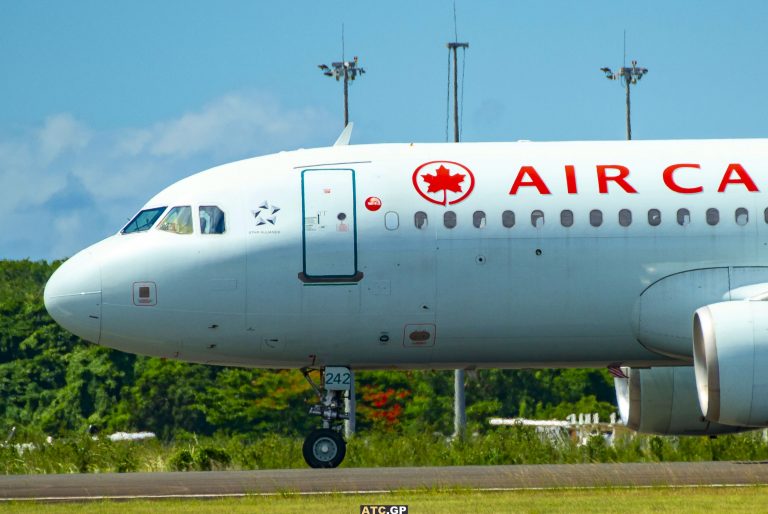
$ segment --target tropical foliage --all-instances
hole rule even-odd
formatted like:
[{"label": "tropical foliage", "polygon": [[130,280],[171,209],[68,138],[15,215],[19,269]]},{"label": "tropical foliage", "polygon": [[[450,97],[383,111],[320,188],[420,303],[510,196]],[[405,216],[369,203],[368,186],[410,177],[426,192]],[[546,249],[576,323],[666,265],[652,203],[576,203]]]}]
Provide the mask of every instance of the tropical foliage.
[{"label": "tropical foliage", "polygon": [[[307,408],[316,398],[299,371],[222,368],[130,355],[83,342],[59,327],[46,313],[42,298],[44,283],[60,262],[0,261],[0,430],[57,437],[69,433],[83,433],[90,425],[102,431],[153,431],[165,442],[190,434],[202,436],[253,436],[266,433],[290,436],[305,434],[317,421],[307,415]],[[597,370],[482,370],[467,374],[467,413],[471,431],[487,431],[486,419],[492,416],[546,418],[562,418],[573,412],[598,412],[604,420],[614,409],[612,384],[606,372]],[[357,373],[358,409],[357,423],[360,431],[389,432],[408,434],[450,434],[452,430],[453,374],[449,371],[378,371]]]}]

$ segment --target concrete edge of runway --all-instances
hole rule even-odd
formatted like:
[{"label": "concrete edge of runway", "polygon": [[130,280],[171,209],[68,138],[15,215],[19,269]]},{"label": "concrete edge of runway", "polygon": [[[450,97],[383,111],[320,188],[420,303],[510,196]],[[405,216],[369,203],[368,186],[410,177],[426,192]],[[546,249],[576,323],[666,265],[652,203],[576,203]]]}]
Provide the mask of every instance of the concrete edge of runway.
[{"label": "concrete edge of runway", "polygon": [[591,488],[699,487],[733,487],[768,485],[768,462],[688,462],[680,463],[590,464],[471,466],[413,468],[347,468],[322,470],[306,469],[210,472],[120,473],[54,475],[0,475],[0,502],[17,501],[76,501],[190,498],[206,499],[258,495],[370,494],[431,489],[466,489],[490,491]]}]

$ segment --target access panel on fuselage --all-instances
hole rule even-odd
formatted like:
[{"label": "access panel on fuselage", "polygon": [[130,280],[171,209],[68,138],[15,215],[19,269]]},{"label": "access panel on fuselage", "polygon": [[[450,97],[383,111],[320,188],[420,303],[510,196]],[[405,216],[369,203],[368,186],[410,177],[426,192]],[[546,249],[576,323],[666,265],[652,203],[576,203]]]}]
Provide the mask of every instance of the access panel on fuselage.
[{"label": "access panel on fuselage", "polygon": [[357,273],[357,247],[355,200],[355,172],[351,169],[310,169],[302,171],[303,253],[304,275],[309,278],[353,278]]}]

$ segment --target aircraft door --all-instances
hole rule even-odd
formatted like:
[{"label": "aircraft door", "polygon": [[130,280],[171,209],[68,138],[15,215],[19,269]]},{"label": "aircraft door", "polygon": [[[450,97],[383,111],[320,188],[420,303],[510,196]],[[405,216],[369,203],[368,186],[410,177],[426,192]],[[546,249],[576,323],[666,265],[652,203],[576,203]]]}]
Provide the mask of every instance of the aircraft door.
[{"label": "aircraft door", "polygon": [[357,281],[362,277],[357,268],[357,233],[355,203],[355,172],[351,169],[307,169],[302,172],[303,258],[303,266],[302,281]]}]

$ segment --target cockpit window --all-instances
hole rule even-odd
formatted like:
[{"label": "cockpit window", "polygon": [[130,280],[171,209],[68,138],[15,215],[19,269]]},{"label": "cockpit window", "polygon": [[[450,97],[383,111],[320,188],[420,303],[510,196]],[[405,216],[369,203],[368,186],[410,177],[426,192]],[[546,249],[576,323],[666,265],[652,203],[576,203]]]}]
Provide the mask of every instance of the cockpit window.
[{"label": "cockpit window", "polygon": [[124,234],[149,230],[154,224],[162,213],[165,211],[166,207],[159,207],[155,208],[140,211],[121,231]]},{"label": "cockpit window", "polygon": [[204,234],[223,234],[225,231],[225,216],[223,211],[216,206],[199,206],[200,225],[201,233]]},{"label": "cockpit window", "polygon": [[158,226],[158,229],[179,234],[190,234],[193,232],[192,217],[192,211],[190,206],[178,206],[171,209]]}]

